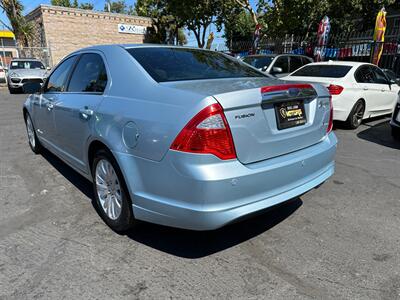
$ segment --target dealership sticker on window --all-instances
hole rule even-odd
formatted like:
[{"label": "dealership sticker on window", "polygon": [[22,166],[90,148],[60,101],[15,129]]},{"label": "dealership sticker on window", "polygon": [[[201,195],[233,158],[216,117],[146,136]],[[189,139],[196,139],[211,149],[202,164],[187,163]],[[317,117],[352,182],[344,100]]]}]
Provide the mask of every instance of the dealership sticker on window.
[{"label": "dealership sticker on window", "polygon": [[118,24],[118,31],[119,33],[136,34],[146,34],[146,27],[142,26],[133,25],[127,24]]}]

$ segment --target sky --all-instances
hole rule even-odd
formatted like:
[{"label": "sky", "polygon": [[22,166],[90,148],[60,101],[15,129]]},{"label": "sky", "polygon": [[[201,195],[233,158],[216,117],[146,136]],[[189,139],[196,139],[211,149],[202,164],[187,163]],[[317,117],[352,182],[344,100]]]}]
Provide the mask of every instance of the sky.
[{"label": "sky", "polygon": [[[28,13],[41,4],[50,4],[50,0],[22,0],[24,7],[24,14]],[[214,24],[207,29],[207,37],[210,30],[211,31],[214,32],[215,38],[213,44],[224,44],[223,32],[217,32]],[[89,2],[94,4],[94,9],[103,11],[104,7],[105,0],[78,0],[79,3],[84,2]],[[197,43],[194,35],[188,31],[186,31],[187,38],[188,42],[188,46],[193,46],[197,45]],[[0,11],[0,19],[4,22],[8,24],[8,20],[4,12]],[[127,5],[134,5],[135,0],[125,0]],[[249,0],[253,7],[254,7],[257,0]],[[1,23],[0,28],[1,30],[6,29]]]}]

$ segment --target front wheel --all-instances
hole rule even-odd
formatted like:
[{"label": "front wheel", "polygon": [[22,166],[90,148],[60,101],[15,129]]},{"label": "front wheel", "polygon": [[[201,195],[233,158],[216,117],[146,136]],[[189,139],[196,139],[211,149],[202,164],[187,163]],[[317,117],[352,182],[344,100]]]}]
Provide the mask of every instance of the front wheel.
[{"label": "front wheel", "polygon": [[351,129],[355,129],[359,127],[361,125],[364,115],[365,109],[365,105],[363,101],[359,99],[353,107],[346,121],[346,123],[347,127]]},{"label": "front wheel", "polygon": [[29,114],[27,113],[25,117],[26,128],[28,140],[29,145],[31,149],[35,154],[39,154],[41,152],[42,148],[42,147],[37,137],[33,123]]},{"label": "front wheel", "polygon": [[98,150],[95,155],[92,166],[94,193],[98,212],[110,228],[117,232],[123,232],[133,227],[135,219],[133,215],[132,206],[127,188],[118,164],[110,152],[105,150]]}]

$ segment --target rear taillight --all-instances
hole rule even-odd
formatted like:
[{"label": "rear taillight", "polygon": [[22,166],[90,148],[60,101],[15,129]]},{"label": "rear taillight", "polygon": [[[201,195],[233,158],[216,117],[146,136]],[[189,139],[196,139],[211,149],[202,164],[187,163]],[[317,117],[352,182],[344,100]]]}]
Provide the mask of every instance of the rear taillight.
[{"label": "rear taillight", "polygon": [[340,92],[342,92],[344,88],[342,86],[336,85],[331,84],[331,85],[328,86],[328,89],[331,95],[338,95],[342,93]]},{"label": "rear taillight", "polygon": [[236,158],[236,153],[231,132],[222,108],[220,104],[216,103],[208,106],[202,110],[190,120],[178,135],[169,149],[186,152],[205,154],[212,154],[223,160],[234,159]]},{"label": "rear taillight", "polygon": [[325,132],[330,133],[332,131],[333,127],[333,111],[332,96],[330,96],[330,112],[329,121],[327,129],[327,131]]}]

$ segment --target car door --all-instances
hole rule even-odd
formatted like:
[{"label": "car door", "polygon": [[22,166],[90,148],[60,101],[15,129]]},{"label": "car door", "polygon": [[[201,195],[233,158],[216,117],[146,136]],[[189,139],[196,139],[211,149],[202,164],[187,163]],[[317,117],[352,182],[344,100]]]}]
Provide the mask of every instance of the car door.
[{"label": "car door", "polygon": [[[379,98],[381,95],[381,91],[377,90],[374,84],[374,74],[370,66],[366,64],[367,65],[362,65],[355,71],[354,75],[356,82],[356,86],[359,90],[359,95],[358,93],[357,98],[361,99],[361,98],[365,100],[366,106],[364,116],[368,117],[374,114],[379,108],[379,101],[375,98]],[[354,101],[359,100],[357,99],[353,99]]]},{"label": "car door", "polygon": [[89,171],[86,167],[85,161],[86,155],[86,145],[91,133],[95,120],[94,113],[101,102],[103,98],[103,93],[107,84],[107,72],[103,58],[100,53],[83,53],[79,57],[70,77],[66,92],[61,94],[54,109],[55,113],[55,124],[57,132],[57,138],[60,142],[60,147],[65,160],[66,160],[75,167],[85,172]]},{"label": "car door", "polygon": [[379,91],[377,93],[381,95],[377,101],[379,101],[378,108],[378,114],[386,114],[391,113],[397,100],[397,90],[392,88],[389,81],[387,77],[381,69],[375,66],[370,66],[374,74],[374,84]]},{"label": "car door", "polygon": [[289,75],[289,58],[288,56],[282,55],[283,56],[278,56],[268,69],[269,69],[268,72],[269,73],[274,76],[278,77],[282,77],[287,75],[288,73]]},{"label": "car door", "polygon": [[60,94],[65,91],[67,79],[73,67],[76,57],[73,56],[66,59],[57,66],[55,70],[51,73],[46,82],[40,95],[36,96],[33,102],[33,107],[34,121],[39,138],[47,144],[53,147],[57,145],[56,134],[54,120],[54,110]]}]

